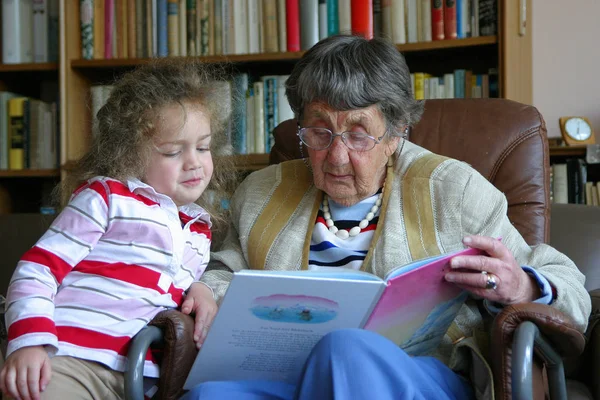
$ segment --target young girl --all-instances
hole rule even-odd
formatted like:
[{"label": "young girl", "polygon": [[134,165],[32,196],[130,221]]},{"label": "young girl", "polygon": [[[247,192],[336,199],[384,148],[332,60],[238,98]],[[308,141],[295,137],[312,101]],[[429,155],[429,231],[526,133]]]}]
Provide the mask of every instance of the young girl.
[{"label": "young girl", "polygon": [[[57,398],[70,399],[123,398],[125,361],[130,339],[162,310],[180,307],[185,314],[195,313],[194,339],[199,347],[217,310],[211,289],[198,281],[208,263],[211,238],[210,204],[200,198],[208,187],[219,192],[231,175],[219,166],[214,176],[211,153],[218,145],[229,111],[217,68],[195,62],[166,59],[149,64],[125,75],[116,84],[107,103],[98,112],[97,134],[90,150],[78,163],[76,169],[63,183],[62,194],[72,195],[67,205],[36,245],[23,256],[13,276],[8,292],[6,315],[9,342],[6,362],[0,374],[0,387],[4,393],[19,399]],[[158,377],[159,369],[153,360],[147,359],[144,374],[148,377]]]}]

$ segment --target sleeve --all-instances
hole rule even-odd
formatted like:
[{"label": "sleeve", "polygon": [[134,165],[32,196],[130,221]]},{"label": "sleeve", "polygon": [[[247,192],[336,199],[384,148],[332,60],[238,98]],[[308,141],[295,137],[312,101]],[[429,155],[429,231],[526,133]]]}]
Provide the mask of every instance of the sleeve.
[{"label": "sleeve", "polygon": [[529,267],[536,277],[544,278],[548,283],[550,290],[556,294],[551,306],[572,317],[579,330],[584,332],[586,328],[591,309],[591,300],[584,287],[585,277],[568,257],[548,245],[542,244],[530,247],[509,220],[507,214],[507,202],[505,196],[480,174],[472,170],[464,189],[461,202],[461,218],[460,223],[463,236],[468,235],[482,235],[502,238],[503,243],[510,249],[520,265]]},{"label": "sleeve", "polygon": [[[550,305],[553,300],[553,291],[551,286],[547,279],[542,275],[532,268],[527,266],[522,266],[523,270],[534,278],[540,290],[541,296],[533,302],[536,303]],[[487,301],[489,300],[484,300],[484,304],[486,308],[490,313],[495,314],[502,310],[503,305],[498,303]]]},{"label": "sleeve", "polygon": [[9,340],[7,355],[22,347],[40,345],[53,346],[49,349],[52,353],[56,352],[58,341],[53,317],[55,311],[54,298],[64,278],[79,262],[85,258],[106,231],[108,223],[108,190],[100,181],[95,181],[78,191],[66,207],[57,217],[48,230],[32,248],[24,254],[17,266],[8,289],[6,311],[5,315]]}]

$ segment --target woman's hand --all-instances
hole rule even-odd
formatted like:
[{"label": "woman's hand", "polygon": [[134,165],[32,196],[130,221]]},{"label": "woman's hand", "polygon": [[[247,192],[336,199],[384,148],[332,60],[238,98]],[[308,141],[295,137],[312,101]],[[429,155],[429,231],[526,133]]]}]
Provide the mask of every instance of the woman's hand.
[{"label": "woman's hand", "polygon": [[195,313],[195,324],[193,337],[197,347],[200,348],[206,337],[218,308],[211,291],[209,287],[204,284],[196,282],[191,285],[187,292],[186,297],[181,307],[181,311],[186,314]]},{"label": "woman's hand", "polygon": [[0,389],[7,395],[13,398],[23,400],[36,400],[40,399],[40,392],[44,391],[50,381],[51,375],[51,363],[47,353],[43,346],[22,347],[9,355],[0,374]]},{"label": "woman's hand", "polygon": [[[462,240],[466,246],[483,250],[487,255],[477,255],[457,256],[450,261],[453,271],[446,274],[446,280],[454,283],[458,286],[472,293],[488,300],[500,303],[504,305],[531,302],[541,297],[541,292],[534,278],[525,272],[515,259],[512,253],[500,240],[483,236],[467,236]],[[486,288],[487,281],[491,278],[496,280],[496,289]]]}]

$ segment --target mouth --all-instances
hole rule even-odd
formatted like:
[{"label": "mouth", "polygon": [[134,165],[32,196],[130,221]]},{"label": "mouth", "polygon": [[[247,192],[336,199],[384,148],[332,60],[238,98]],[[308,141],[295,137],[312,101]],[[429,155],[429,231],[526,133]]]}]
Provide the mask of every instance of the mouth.
[{"label": "mouth", "polygon": [[199,185],[202,181],[202,179],[200,178],[193,178],[182,182],[182,186],[183,185],[191,187]]},{"label": "mouth", "polygon": [[344,180],[353,179],[353,175],[349,174],[336,174],[328,172],[329,173],[326,173],[331,179],[336,180]]}]

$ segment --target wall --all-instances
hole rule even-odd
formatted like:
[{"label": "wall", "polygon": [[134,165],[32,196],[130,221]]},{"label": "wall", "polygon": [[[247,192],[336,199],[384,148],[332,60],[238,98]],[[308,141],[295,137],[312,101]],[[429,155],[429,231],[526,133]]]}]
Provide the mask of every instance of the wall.
[{"label": "wall", "polygon": [[561,137],[558,122],[560,116],[577,115],[589,118],[595,133],[596,141],[600,143],[600,52],[598,42],[600,38],[600,22],[597,17],[600,13],[600,0],[532,0],[532,10],[533,58],[532,62],[533,74],[533,103],[541,112],[547,124],[549,137]]}]

